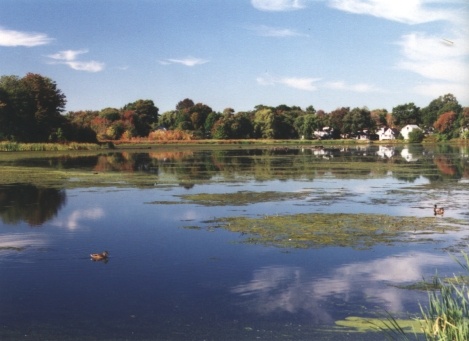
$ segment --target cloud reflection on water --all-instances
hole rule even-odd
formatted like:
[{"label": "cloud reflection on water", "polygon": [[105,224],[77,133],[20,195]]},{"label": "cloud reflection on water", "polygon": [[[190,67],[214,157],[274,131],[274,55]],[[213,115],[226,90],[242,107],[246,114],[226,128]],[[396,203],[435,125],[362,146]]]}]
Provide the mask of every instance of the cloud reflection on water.
[{"label": "cloud reflection on water", "polygon": [[296,313],[301,312],[307,312],[315,322],[331,322],[334,307],[330,305],[331,300],[341,305],[357,303],[364,306],[373,305],[378,305],[389,311],[402,311],[407,299],[415,303],[415,297],[406,297],[410,292],[392,286],[405,284],[431,277],[437,267],[451,263],[451,259],[446,256],[438,256],[428,253],[416,252],[414,253],[405,253],[376,260],[352,263],[343,265],[322,277],[315,277],[304,268],[283,266],[269,266],[258,269],[253,274],[253,278],[248,282],[237,285],[231,289],[232,293],[240,296],[241,304],[247,309],[261,315],[266,315],[278,312]]},{"label": "cloud reflection on water", "polygon": [[46,241],[40,234],[36,233],[24,233],[18,234],[10,234],[0,235],[0,256],[4,256],[12,253],[16,253],[30,247],[41,247],[46,245]]},{"label": "cloud reflection on water", "polygon": [[91,209],[75,210],[69,215],[63,218],[63,220],[58,220],[54,221],[53,225],[60,227],[64,227],[70,230],[74,230],[82,226],[81,221],[86,220],[97,220],[104,217],[106,212],[101,208],[89,208]]}]

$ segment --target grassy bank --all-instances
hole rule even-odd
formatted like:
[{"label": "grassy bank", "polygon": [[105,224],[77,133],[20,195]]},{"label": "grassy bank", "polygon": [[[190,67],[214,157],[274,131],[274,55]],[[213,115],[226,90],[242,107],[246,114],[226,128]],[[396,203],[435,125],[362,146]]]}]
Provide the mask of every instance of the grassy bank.
[{"label": "grassy bank", "polygon": [[7,142],[0,142],[0,151],[8,152],[31,151],[58,151],[81,150],[97,150],[102,148],[99,144],[85,143],[79,143],[73,142],[65,144],[61,143],[29,143]]}]

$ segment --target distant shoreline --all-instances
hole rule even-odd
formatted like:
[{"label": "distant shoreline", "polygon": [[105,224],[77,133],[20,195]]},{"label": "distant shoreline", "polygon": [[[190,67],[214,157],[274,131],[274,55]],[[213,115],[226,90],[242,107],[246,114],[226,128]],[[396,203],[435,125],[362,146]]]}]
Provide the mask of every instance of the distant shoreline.
[{"label": "distant shoreline", "polygon": [[[73,151],[88,150],[86,151],[99,150],[128,149],[150,149],[158,147],[167,147],[171,146],[178,147],[186,146],[217,147],[237,146],[238,147],[265,146],[284,146],[288,147],[303,146],[311,146],[315,147],[330,146],[367,145],[393,145],[420,144],[418,143],[410,143],[405,140],[386,140],[376,141],[349,139],[327,140],[279,140],[257,139],[246,139],[218,140],[176,140],[154,141],[143,140],[133,141],[102,141],[98,143],[78,143],[74,142],[68,143],[36,143],[0,142],[0,152],[41,151]],[[469,145],[469,140],[457,139],[443,142],[439,142],[432,139],[426,139],[421,144],[439,144],[462,145]]]}]

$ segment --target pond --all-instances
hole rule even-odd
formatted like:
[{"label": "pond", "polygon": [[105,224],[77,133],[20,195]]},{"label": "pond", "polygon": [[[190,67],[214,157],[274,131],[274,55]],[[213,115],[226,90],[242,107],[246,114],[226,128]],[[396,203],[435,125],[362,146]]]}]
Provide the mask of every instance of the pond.
[{"label": "pond", "polygon": [[[405,319],[415,317],[427,300],[427,293],[406,287],[436,275],[450,276],[461,271],[450,255],[458,256],[469,245],[469,148],[445,146],[364,146],[308,147],[231,146],[227,147],[181,146],[95,152],[0,154],[0,339],[71,340],[379,340],[384,337],[377,331],[361,331],[345,324],[347,318],[381,319],[388,312]],[[92,261],[89,254],[109,250],[109,257],[103,261]],[[433,204],[446,207],[444,216],[433,216]]]}]

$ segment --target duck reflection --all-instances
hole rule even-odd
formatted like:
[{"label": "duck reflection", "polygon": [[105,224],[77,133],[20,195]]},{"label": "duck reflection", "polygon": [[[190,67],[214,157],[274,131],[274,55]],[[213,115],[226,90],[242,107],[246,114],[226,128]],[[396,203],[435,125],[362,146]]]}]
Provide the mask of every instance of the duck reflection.
[{"label": "duck reflection", "polygon": [[313,277],[306,269],[297,267],[275,266],[264,267],[255,271],[251,281],[232,287],[231,292],[238,295],[243,306],[247,309],[259,314],[264,315],[281,312],[294,313],[307,312],[315,322],[331,322],[334,309],[345,304],[365,306],[369,304],[382,306],[389,311],[403,311],[406,302],[415,303],[415,296],[395,287],[422,280],[431,268],[430,274],[435,267],[448,264],[452,261],[443,256],[437,256],[427,253],[406,253],[372,261],[347,264],[340,267],[323,277]]},{"label": "duck reflection", "polygon": [[0,217],[4,223],[11,224],[17,224],[22,221],[26,222],[31,226],[38,226],[55,217],[60,209],[66,204],[66,191],[53,188],[43,188],[28,184],[14,184],[16,185],[0,186]]}]

